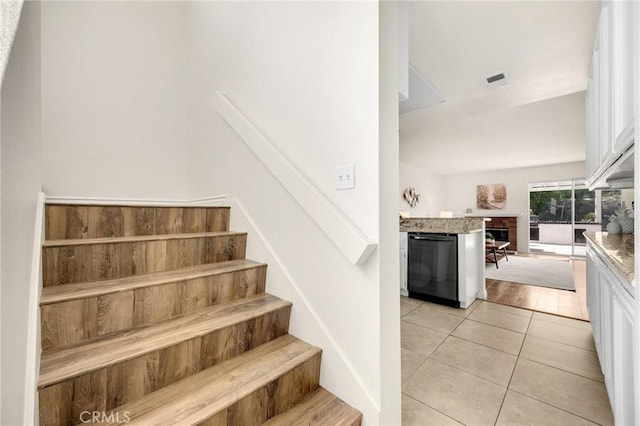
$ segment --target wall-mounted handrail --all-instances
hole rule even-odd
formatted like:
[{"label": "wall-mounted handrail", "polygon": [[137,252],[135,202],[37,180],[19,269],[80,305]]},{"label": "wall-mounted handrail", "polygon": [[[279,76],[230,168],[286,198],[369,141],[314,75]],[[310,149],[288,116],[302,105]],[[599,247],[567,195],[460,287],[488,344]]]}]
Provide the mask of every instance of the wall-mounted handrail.
[{"label": "wall-mounted handrail", "polygon": [[310,180],[310,179],[269,140],[262,134],[250,120],[233,105],[226,95],[216,91],[218,99],[218,110],[222,117],[249,147],[290,194],[344,255],[354,264],[364,264],[378,244],[369,238]]}]

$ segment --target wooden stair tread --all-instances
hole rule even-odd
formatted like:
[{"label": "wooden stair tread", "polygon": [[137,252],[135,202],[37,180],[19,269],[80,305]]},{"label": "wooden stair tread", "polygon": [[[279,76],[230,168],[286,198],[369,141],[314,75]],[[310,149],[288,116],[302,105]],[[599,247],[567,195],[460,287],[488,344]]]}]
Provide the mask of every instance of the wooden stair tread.
[{"label": "wooden stair tread", "polygon": [[264,293],[211,306],[198,312],[174,318],[104,338],[100,338],[75,346],[42,352],[38,389],[47,386],[136,357],[148,353],[209,333],[215,329],[221,329],[291,305],[291,303],[268,294]]},{"label": "wooden stair tread", "polygon": [[339,426],[345,426],[360,425],[362,418],[362,413],[352,407],[322,387],[320,387],[305,398],[289,410],[270,419],[263,425],[274,426],[322,426],[326,425]]},{"label": "wooden stair tread", "polygon": [[203,422],[213,415],[273,381],[302,363],[321,353],[320,349],[310,345],[290,335],[284,335],[247,352],[167,386],[136,401],[114,409],[111,413],[127,413],[130,425],[195,425]]},{"label": "wooden stair tread", "polygon": [[136,275],[115,279],[66,284],[44,287],[41,294],[40,306],[57,303],[124,291],[181,281],[257,267],[265,266],[265,264],[246,259],[235,260],[198,265],[191,267],[140,275]]},{"label": "wooden stair tread", "polygon": [[42,243],[44,248],[53,247],[76,246],[84,245],[109,244],[155,241],[181,239],[189,239],[226,236],[246,235],[246,232],[224,231],[226,232],[210,232],[190,233],[168,234],[147,235],[139,236],[114,237],[98,238],[76,239],[46,240]]}]

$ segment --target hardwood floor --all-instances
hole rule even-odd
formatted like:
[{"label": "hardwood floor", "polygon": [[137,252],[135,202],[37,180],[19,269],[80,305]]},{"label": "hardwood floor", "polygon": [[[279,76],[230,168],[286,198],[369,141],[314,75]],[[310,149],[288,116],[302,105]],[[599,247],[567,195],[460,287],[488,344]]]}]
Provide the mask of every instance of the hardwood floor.
[{"label": "hardwood floor", "polygon": [[567,317],[587,321],[589,320],[586,304],[586,262],[582,260],[572,259],[571,264],[576,290],[575,292],[536,286],[489,279],[486,280],[487,290],[487,300],[493,302]]}]

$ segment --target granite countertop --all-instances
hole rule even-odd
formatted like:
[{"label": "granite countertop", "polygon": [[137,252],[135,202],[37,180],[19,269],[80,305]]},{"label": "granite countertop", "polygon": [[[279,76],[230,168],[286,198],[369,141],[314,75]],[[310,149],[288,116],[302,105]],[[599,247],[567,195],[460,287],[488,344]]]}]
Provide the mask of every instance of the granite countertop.
[{"label": "granite countertop", "polygon": [[606,232],[584,232],[585,237],[597,247],[602,255],[614,266],[617,268],[619,273],[628,280],[631,285],[635,287],[634,278],[634,234],[610,234]]},{"label": "granite countertop", "polygon": [[481,231],[483,226],[484,218],[466,218],[400,218],[400,232],[414,232],[437,233],[464,234]]}]

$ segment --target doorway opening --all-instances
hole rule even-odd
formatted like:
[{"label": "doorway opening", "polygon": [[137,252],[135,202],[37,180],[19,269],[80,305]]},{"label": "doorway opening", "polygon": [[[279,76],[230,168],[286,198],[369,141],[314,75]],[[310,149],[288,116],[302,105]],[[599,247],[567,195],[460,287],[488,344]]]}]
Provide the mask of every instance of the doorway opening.
[{"label": "doorway opening", "polygon": [[582,257],[586,257],[586,242],[582,232],[589,231],[600,231],[603,227],[601,204],[601,191],[591,191],[586,187],[584,179],[571,179],[571,180],[547,182],[535,182],[529,184],[529,252],[536,253]]}]

